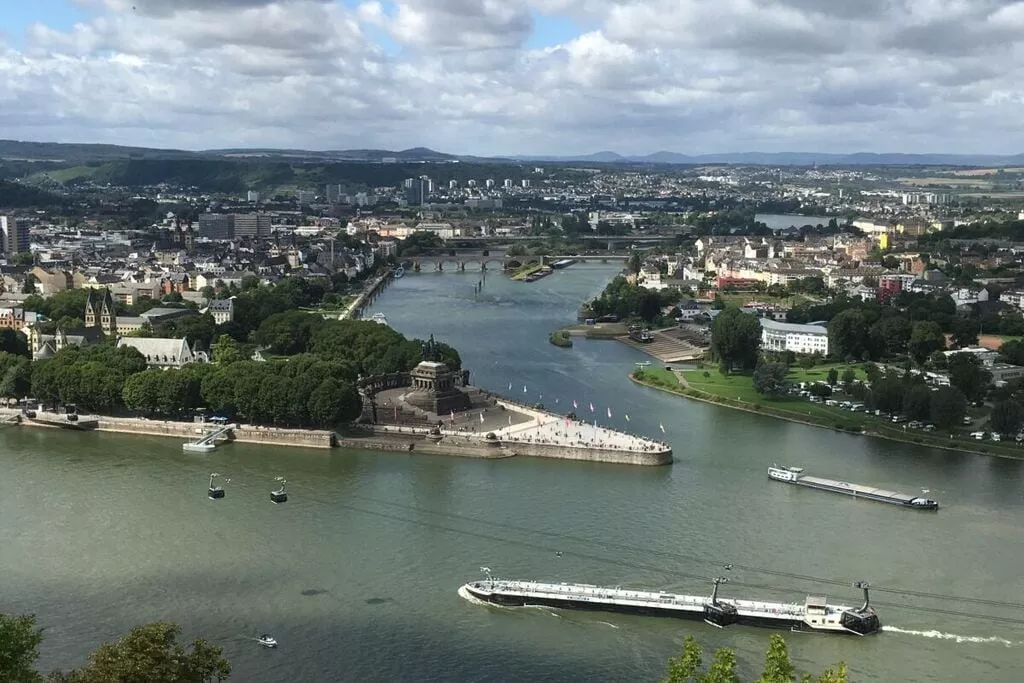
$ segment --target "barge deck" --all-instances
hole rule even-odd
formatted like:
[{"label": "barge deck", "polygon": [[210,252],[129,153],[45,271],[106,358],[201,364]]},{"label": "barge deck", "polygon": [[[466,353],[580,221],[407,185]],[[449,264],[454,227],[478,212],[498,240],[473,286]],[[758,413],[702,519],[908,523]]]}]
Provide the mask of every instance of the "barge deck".
[{"label": "barge deck", "polygon": [[702,620],[719,628],[734,624],[800,631],[843,633],[866,635],[879,631],[880,623],[874,608],[870,606],[867,583],[859,582],[853,586],[864,590],[864,604],[858,608],[829,605],[824,597],[809,596],[803,604],[740,599],[719,599],[718,588],[726,579],[716,579],[712,596],[699,596],[568,583],[550,583],[492,578],[488,572],[486,579],[465,584],[458,591],[465,599],[503,606],[541,606],[584,610],[605,611]]},{"label": "barge deck", "polygon": [[939,506],[937,501],[920,496],[916,496],[884,489],[805,475],[803,468],[773,465],[767,469],[769,478],[774,480],[806,487],[818,489],[870,500],[898,505],[915,509],[928,510],[937,510]]}]

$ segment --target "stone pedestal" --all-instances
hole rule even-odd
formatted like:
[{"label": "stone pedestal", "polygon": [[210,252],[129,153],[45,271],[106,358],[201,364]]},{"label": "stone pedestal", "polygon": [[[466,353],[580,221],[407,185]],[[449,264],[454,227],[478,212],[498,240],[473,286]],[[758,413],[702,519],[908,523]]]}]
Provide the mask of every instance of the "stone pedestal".
[{"label": "stone pedestal", "polygon": [[456,387],[456,373],[450,370],[446,364],[436,361],[422,361],[410,372],[411,388],[403,397],[408,404],[442,417],[454,412],[464,411],[471,407],[470,398]]}]

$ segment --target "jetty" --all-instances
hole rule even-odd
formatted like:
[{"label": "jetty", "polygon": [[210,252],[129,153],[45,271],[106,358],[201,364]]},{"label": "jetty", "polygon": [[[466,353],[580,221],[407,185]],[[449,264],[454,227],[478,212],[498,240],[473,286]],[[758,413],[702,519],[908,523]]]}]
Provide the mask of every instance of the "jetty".
[{"label": "jetty", "polygon": [[230,431],[231,432],[240,426],[236,424],[224,424],[218,426],[208,434],[195,441],[185,443],[182,447],[184,451],[193,452],[209,452],[215,450],[218,439],[227,439]]},{"label": "jetty", "polygon": [[25,420],[36,424],[66,429],[83,430],[93,430],[99,426],[99,417],[92,415],[81,415],[72,410],[63,413],[47,411],[38,409],[23,411],[22,416]]},{"label": "jetty", "polygon": [[647,332],[646,335],[629,333],[615,338],[619,341],[642,351],[664,363],[674,363],[695,361],[703,358],[707,345],[706,340],[702,339],[695,333],[684,328],[672,327]]},{"label": "jetty", "polygon": [[865,602],[859,607],[829,604],[825,597],[808,596],[803,603],[785,603],[757,600],[719,598],[719,585],[727,580],[723,578],[716,578],[711,595],[690,595],[570,583],[550,583],[492,578],[489,568],[484,567],[485,579],[464,584],[458,591],[463,598],[501,606],[542,606],[571,609],[615,612],[702,620],[719,628],[735,624],[801,631],[829,633],[847,633],[861,636],[877,632],[881,627],[877,614],[870,604],[869,583],[858,582],[853,586],[863,590]]}]

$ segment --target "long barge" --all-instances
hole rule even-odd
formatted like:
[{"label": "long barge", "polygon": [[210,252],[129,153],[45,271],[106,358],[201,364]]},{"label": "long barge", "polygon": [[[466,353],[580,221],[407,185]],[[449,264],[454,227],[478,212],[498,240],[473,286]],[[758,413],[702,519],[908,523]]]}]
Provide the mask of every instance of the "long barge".
[{"label": "long barge", "polygon": [[808,596],[803,604],[718,598],[719,584],[726,579],[716,578],[711,596],[699,596],[568,583],[550,583],[492,578],[488,570],[485,579],[464,584],[458,591],[464,599],[502,606],[542,606],[571,609],[614,612],[702,620],[719,628],[735,624],[801,631],[861,635],[868,635],[881,630],[880,621],[870,602],[867,582],[853,584],[864,591],[864,603],[859,608],[829,605],[824,597]]},{"label": "long barge", "polygon": [[774,480],[806,487],[833,492],[874,501],[887,503],[920,510],[937,510],[939,506],[937,501],[920,496],[915,496],[883,489],[805,475],[803,468],[773,465],[767,469],[769,478]]}]

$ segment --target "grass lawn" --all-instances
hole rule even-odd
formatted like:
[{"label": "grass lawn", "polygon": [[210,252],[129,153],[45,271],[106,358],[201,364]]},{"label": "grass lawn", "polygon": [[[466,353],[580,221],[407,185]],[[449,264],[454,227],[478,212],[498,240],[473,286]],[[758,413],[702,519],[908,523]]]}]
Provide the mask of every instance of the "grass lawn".
[{"label": "grass lawn", "polygon": [[776,304],[791,308],[810,300],[810,297],[801,294],[797,294],[789,296],[779,297],[772,296],[765,293],[722,293],[719,295],[727,306],[734,307],[741,307],[751,302],[756,302],[770,304]]},{"label": "grass lawn", "polygon": [[[876,416],[842,409],[789,396],[770,398],[756,393],[750,374],[723,376],[716,370],[686,370],[676,374],[663,369],[650,367],[644,370],[644,380],[674,393],[693,396],[697,391],[723,405],[747,409],[767,415],[806,421],[827,427],[856,431],[864,430],[885,437],[917,444],[957,448],[969,451],[1005,455],[1020,458],[1024,457],[1024,449],[1011,442],[980,442],[970,438],[967,432],[974,428],[959,428],[955,430],[956,438],[949,439],[950,431],[927,432],[905,429],[903,424],[893,424],[888,416]],[[830,366],[817,366],[809,372],[796,369],[789,378],[795,381],[824,379]],[[683,377],[691,392],[678,380],[679,375]],[[859,377],[863,377],[863,371],[857,367]]]},{"label": "grass lawn", "polygon": [[843,363],[832,363],[828,364],[817,365],[807,370],[805,370],[796,365],[792,366],[786,378],[795,383],[804,382],[827,381],[828,374],[830,369],[836,368],[841,382],[843,373],[847,368],[851,368],[855,371],[857,379],[866,380],[866,374],[861,365],[857,364],[848,365]]}]

